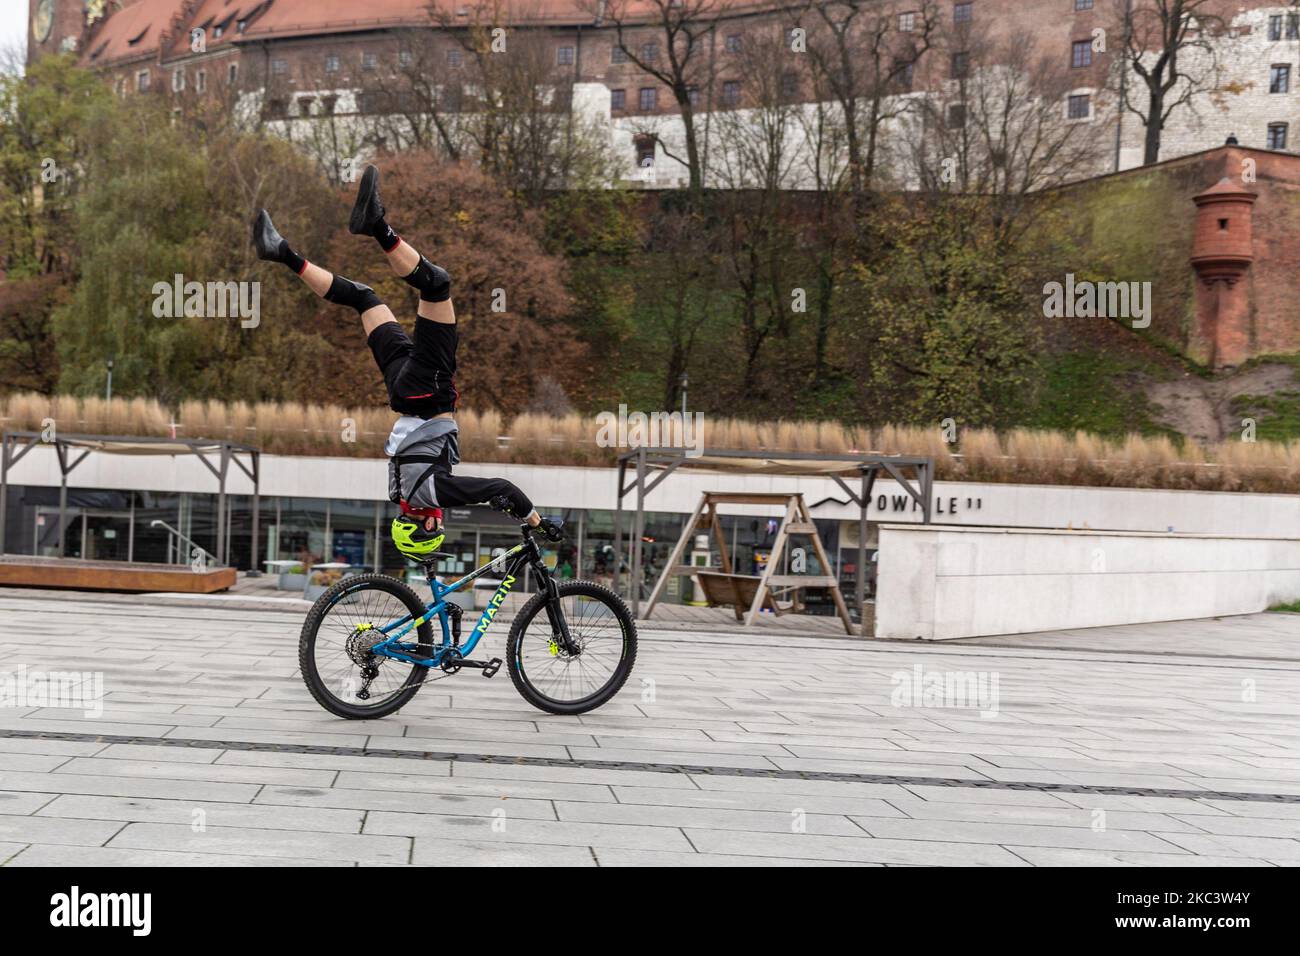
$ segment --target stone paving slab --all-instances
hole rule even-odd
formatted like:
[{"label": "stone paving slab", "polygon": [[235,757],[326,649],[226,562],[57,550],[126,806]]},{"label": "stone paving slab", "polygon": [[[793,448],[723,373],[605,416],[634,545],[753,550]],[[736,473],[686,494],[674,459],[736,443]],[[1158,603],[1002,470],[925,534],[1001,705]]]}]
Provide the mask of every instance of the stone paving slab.
[{"label": "stone paving slab", "polygon": [[[819,637],[800,638],[796,655],[778,632],[684,631],[643,625],[637,671],[620,697],[581,718],[547,715],[526,705],[506,679],[486,681],[472,674],[430,682],[402,712],[380,721],[339,721],[316,706],[295,671],[301,611],[224,602],[160,603],[150,598],[0,590],[0,670],[93,671],[103,676],[102,714],[39,704],[0,710],[0,864],[12,866],[543,865],[574,866],[966,865],[1019,866],[1298,865],[1300,855],[1300,616],[1279,614],[922,645]],[[980,677],[997,677],[995,708],[946,689]],[[939,696],[898,699],[918,679],[938,679]],[[65,650],[62,640],[80,628],[96,638]],[[502,635],[493,633],[485,652],[501,655]]]}]

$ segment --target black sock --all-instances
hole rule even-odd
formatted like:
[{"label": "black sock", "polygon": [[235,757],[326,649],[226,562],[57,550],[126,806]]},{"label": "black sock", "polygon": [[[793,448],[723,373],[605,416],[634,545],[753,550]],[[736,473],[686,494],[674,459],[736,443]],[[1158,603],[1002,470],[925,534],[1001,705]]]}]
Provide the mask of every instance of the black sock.
[{"label": "black sock", "polygon": [[307,260],[295,253],[289,245],[287,241],[282,239],[280,246],[280,260],[292,269],[297,274],[301,276],[307,263]]},{"label": "black sock", "polygon": [[378,242],[385,253],[391,252],[401,240],[399,236],[393,231],[384,218],[380,217],[372,228],[371,233]]},{"label": "black sock", "polygon": [[334,275],[331,285],[324,297],[327,301],[334,303],[352,307],[360,314],[383,303],[372,288],[338,275]]},{"label": "black sock", "polygon": [[419,264],[410,274],[404,277],[404,281],[419,290],[421,301],[439,302],[449,300],[451,283],[450,274],[421,255]]}]

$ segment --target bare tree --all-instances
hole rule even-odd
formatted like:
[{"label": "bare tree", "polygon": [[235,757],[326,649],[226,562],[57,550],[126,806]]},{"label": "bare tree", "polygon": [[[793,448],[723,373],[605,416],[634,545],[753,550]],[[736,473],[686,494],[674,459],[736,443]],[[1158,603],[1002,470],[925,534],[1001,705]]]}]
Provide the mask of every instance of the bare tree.
[{"label": "bare tree", "polygon": [[820,88],[831,97],[841,110],[847,162],[847,185],[855,195],[874,188],[880,136],[887,123],[907,113],[911,100],[901,95],[910,89],[917,65],[938,40],[940,16],[937,0],[910,0],[906,3],[882,3],[878,0],[794,0],[787,13],[798,28],[806,31],[807,51]]},{"label": "bare tree", "polygon": [[765,30],[752,32],[743,38],[740,49],[729,58],[729,76],[735,76],[741,98],[714,116],[718,139],[717,160],[714,164],[720,186],[730,189],[758,189],[766,193],[793,187],[798,174],[798,135],[800,131],[798,93],[801,78],[795,67],[795,62],[777,27],[773,26]]},{"label": "bare tree", "polygon": [[382,137],[393,150],[412,149],[437,152],[452,160],[460,160],[464,137],[461,107],[464,101],[464,72],[448,63],[448,46],[437,43],[432,30],[410,29],[397,33],[377,68],[363,75],[363,98],[369,109],[372,127],[377,138]]},{"label": "bare tree", "polygon": [[1223,59],[1222,45],[1227,34],[1228,6],[1224,0],[1116,0],[1116,17],[1122,41],[1117,67],[1125,73],[1132,72],[1140,82],[1130,83],[1122,76],[1120,108],[1139,116],[1145,128],[1143,165],[1159,161],[1162,134],[1170,115],[1181,107],[1194,108],[1197,97],[1218,89]]},{"label": "bare tree", "polygon": [[658,136],[659,146],[666,155],[688,167],[689,188],[696,192],[703,188],[705,172],[702,146],[697,125],[697,106],[695,100],[699,91],[711,91],[714,79],[716,21],[724,0],[577,0],[579,8],[591,13],[598,24],[612,24],[616,29],[616,43],[633,65],[668,88],[678,108],[683,128],[685,156],[674,154]]},{"label": "bare tree", "polygon": [[760,355],[771,336],[788,336],[793,315],[792,288],[800,256],[794,233],[794,204],[790,191],[797,169],[799,75],[779,23],[747,32],[728,57],[727,76],[734,77],[741,98],[715,114],[720,159],[713,164],[725,192],[718,195],[716,211],[724,228],[717,239],[736,291],[733,300],[745,356],[741,395],[753,395]]},{"label": "bare tree", "polygon": [[1104,160],[1104,136],[1099,135],[1099,97],[1106,97],[1104,90],[1070,102],[1076,80],[1058,55],[1037,50],[1029,33],[1017,32],[998,40],[964,37],[962,50],[970,56],[969,65],[944,88],[927,92],[919,101],[919,129],[908,134],[913,144],[913,177],[925,193],[955,191],[980,194],[992,199],[994,228],[1006,239],[1021,221],[1031,193],[1095,174]]},{"label": "bare tree", "polygon": [[436,1],[429,9],[434,21],[451,31],[467,57],[461,128],[483,167],[503,179],[517,195],[535,200],[548,190],[573,184],[574,179],[603,163],[602,144],[573,112],[574,67],[558,62],[557,50],[548,32],[529,28],[530,22],[543,20],[540,11],[527,3],[515,5],[502,0],[480,0],[474,5],[442,6]]}]

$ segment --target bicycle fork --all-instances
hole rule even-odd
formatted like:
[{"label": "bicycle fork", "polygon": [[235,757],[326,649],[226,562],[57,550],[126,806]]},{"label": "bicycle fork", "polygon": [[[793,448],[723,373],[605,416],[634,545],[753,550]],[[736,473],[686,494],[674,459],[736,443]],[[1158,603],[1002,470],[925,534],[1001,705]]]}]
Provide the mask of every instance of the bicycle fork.
[{"label": "bicycle fork", "polygon": [[543,565],[538,561],[534,566],[534,571],[545,584],[547,593],[546,612],[556,644],[572,657],[580,653],[581,649],[572,636],[561,607],[557,584]]}]

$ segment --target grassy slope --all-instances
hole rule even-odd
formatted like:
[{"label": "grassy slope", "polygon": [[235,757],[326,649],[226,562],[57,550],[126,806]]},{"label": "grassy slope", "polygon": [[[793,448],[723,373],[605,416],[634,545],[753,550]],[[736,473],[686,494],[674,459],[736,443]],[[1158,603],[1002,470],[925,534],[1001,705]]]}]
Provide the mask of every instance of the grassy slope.
[{"label": "grassy slope", "polygon": [[[1232,399],[1232,409],[1234,416],[1255,418],[1258,423],[1256,435],[1257,439],[1286,441],[1300,439],[1300,390],[1284,389],[1265,395],[1238,395]],[[1268,356],[1255,360],[1252,364],[1276,363],[1290,365],[1300,370],[1300,355]]]}]

